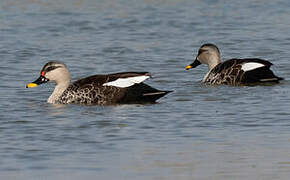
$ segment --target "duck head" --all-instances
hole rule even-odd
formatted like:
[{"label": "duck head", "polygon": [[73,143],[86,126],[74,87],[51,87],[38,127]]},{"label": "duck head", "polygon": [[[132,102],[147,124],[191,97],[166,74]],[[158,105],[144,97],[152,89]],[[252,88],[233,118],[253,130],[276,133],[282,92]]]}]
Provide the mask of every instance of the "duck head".
[{"label": "duck head", "polygon": [[210,70],[216,66],[217,64],[221,63],[221,55],[219,50],[217,46],[213,44],[204,44],[199,48],[198,53],[198,54],[195,59],[193,63],[187,66],[186,65],[186,70],[188,70],[196,67],[201,64],[207,64]]},{"label": "duck head", "polygon": [[51,61],[47,63],[46,63],[42,69],[40,75],[40,77],[34,81],[28,84],[27,84],[26,88],[36,87],[41,84],[49,82],[54,82],[58,85],[61,84],[65,84],[70,83],[71,77],[69,72],[65,64],[60,62],[55,61]]}]

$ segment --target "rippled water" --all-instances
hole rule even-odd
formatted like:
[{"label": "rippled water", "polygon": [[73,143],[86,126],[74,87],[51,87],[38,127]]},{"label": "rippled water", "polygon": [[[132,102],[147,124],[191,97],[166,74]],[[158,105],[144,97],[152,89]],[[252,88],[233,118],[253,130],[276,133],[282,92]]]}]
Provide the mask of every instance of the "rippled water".
[{"label": "rippled water", "polygon": [[[4,0],[0,4],[0,78],[1,82],[0,95],[0,156],[0,179],[151,179],[289,179],[290,173],[290,82],[289,53],[290,41],[290,4],[287,0],[273,1],[256,0],[232,1],[149,0],[139,1],[126,0],[120,1],[108,0],[104,1],[84,0],[45,1],[37,0],[12,1]],[[61,60],[68,65],[74,80],[93,74],[126,71],[150,71],[154,77],[146,83],[161,89],[175,91],[161,99],[158,104],[147,105],[95,106],[73,105],[48,105],[46,101],[54,86],[49,84],[32,89],[25,89],[25,84],[37,78],[42,67],[48,60]],[[200,81],[208,69],[205,65],[190,71],[185,71],[185,66],[191,63],[200,45],[207,42],[218,44],[224,59],[236,57],[257,57],[270,60],[274,65],[273,69],[277,75],[286,79],[283,83],[273,86],[239,87],[222,86],[216,87],[203,86]]]}]

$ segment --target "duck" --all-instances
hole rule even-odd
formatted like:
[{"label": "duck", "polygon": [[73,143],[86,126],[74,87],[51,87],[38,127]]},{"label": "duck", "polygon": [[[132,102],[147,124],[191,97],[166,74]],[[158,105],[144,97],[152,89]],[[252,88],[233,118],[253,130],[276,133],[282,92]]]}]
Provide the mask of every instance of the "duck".
[{"label": "duck", "polygon": [[195,68],[201,64],[208,64],[208,71],[201,82],[211,85],[230,85],[234,86],[247,85],[257,85],[263,83],[279,83],[283,78],[277,76],[272,72],[270,68],[273,64],[267,60],[256,58],[252,58],[238,59],[236,58],[227,60],[222,62],[221,54],[218,48],[215,44],[207,43],[199,47],[198,53],[193,63],[187,66],[186,67],[186,71],[190,69]]},{"label": "duck", "polygon": [[155,103],[157,99],[158,99],[173,91],[162,91],[154,88],[142,82],[151,77],[150,72],[124,72],[109,74],[103,74],[90,76],[71,83],[71,76],[67,67],[64,63],[57,61],[49,61],[42,68],[39,78],[32,82],[27,84],[26,88],[32,88],[48,82],[54,82],[56,85],[52,93],[47,100],[48,103],[57,104],[77,104],[100,105],[125,104],[138,103]]}]

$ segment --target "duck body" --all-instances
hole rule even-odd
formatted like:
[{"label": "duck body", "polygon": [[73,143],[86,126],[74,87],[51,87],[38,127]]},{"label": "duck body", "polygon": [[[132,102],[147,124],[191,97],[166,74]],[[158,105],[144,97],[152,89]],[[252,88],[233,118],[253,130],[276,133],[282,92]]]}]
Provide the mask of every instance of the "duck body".
[{"label": "duck body", "polygon": [[[204,77],[203,82],[208,84],[217,85],[248,85],[252,84],[269,82],[273,83],[277,83],[284,78],[281,78],[276,76],[270,69],[272,63],[266,60],[249,58],[250,59],[231,59],[217,65]],[[259,68],[255,68],[255,66],[258,67]]]},{"label": "duck body", "polygon": [[112,104],[135,103],[147,103],[154,102],[158,99],[165,95],[171,91],[160,91],[148,85],[143,83],[135,84],[131,86],[123,88],[104,84],[115,81],[120,78],[132,77],[139,76],[148,75],[147,71],[143,73],[137,72],[127,72],[123,73],[119,73],[106,75],[96,75],[81,79],[69,85],[69,86],[58,99],[53,103],[70,104],[72,103],[77,104],[88,104],[107,105]]},{"label": "duck body", "polygon": [[272,72],[270,68],[273,64],[269,61],[257,58],[236,59],[232,59],[222,62],[221,57],[219,50],[215,45],[211,44],[205,44],[200,47],[197,57],[194,62],[186,67],[187,70],[196,67],[201,64],[207,64],[209,68],[208,73],[204,77],[202,81],[207,84],[214,85],[231,85],[235,86],[244,85],[254,85],[264,83],[279,83],[283,78],[277,76]]},{"label": "duck body", "polygon": [[151,74],[147,72],[125,72],[103,75],[94,75],[78,80],[73,83],[70,83],[71,77],[66,65],[60,62],[54,61],[50,61],[45,65],[41,71],[41,74],[39,78],[33,82],[28,84],[27,87],[35,87],[43,83],[50,82],[55,82],[56,86],[53,92],[47,100],[48,103],[72,104],[105,105],[136,103],[153,103],[157,100],[171,91],[160,91],[144,83],[145,80],[151,77]]}]

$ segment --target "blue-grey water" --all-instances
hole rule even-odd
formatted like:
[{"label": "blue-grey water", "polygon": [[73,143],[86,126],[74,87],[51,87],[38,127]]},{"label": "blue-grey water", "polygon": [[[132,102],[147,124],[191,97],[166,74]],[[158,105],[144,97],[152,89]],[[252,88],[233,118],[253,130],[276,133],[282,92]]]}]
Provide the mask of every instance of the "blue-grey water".
[{"label": "blue-grey water", "polygon": [[[99,0],[22,0],[1,0],[0,5],[0,173],[0,180],[47,179],[76,180],[80,179],[165,180],[260,179],[290,179],[290,174],[290,31],[290,4],[288,0],[245,0],[241,1],[225,0]],[[45,102],[54,88],[53,84],[47,84],[26,90],[25,85],[37,78],[43,65],[50,60],[64,61],[69,68],[74,80],[94,74],[128,71],[149,71],[155,76],[146,83],[162,90],[175,90],[160,100],[158,104],[146,105],[93,106],[77,105],[53,105]],[[272,68],[275,74],[285,78],[282,84],[271,86],[235,87],[228,86],[210,87],[201,84],[201,80],[208,68],[204,65],[189,71],[185,71],[185,66],[192,62],[201,44],[210,42],[217,44],[221,51],[224,59],[248,57],[257,57],[269,60],[274,64]]]}]

